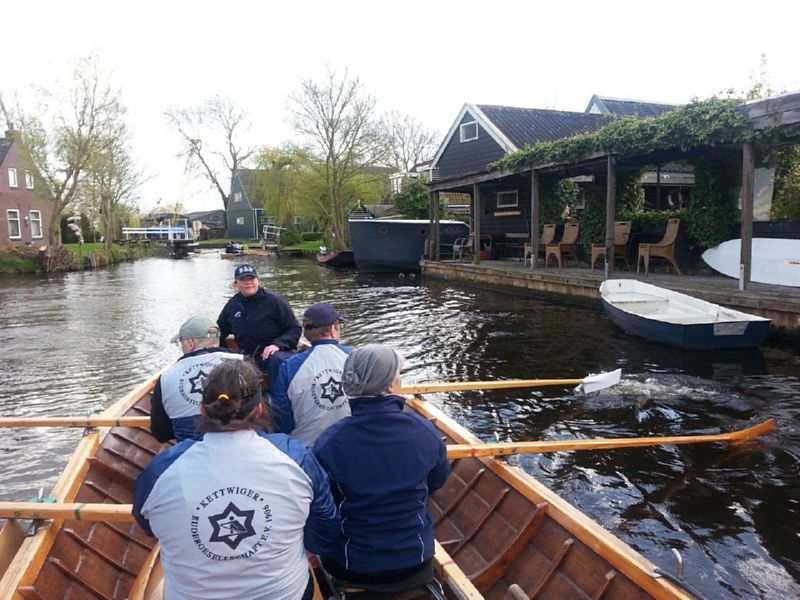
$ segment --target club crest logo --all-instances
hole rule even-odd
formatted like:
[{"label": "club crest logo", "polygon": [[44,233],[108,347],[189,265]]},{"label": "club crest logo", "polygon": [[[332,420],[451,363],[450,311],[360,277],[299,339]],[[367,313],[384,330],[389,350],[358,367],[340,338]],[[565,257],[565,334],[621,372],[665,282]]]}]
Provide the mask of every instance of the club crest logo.
[{"label": "club crest logo", "polygon": [[181,374],[178,388],[180,396],[189,404],[197,406],[201,403],[204,384],[205,379],[214,367],[214,362],[210,361],[204,362],[195,362],[187,367]]},{"label": "club crest logo", "polygon": [[342,373],[340,369],[335,369],[329,368],[323,370],[315,375],[311,387],[311,395],[317,407],[326,411],[334,411],[344,406],[347,402],[347,398],[343,391],[341,380]]},{"label": "club crest logo", "polygon": [[272,514],[270,506],[262,495],[249,488],[234,486],[217,489],[202,499],[196,506],[190,522],[190,533],[195,546],[202,554],[211,559],[220,561],[247,558],[254,555],[267,542],[272,526]]}]

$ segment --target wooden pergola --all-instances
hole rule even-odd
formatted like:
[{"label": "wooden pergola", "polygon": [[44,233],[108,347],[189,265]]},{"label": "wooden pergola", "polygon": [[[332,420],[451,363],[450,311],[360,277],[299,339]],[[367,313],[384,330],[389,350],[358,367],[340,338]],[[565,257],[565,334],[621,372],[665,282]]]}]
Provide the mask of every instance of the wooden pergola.
[{"label": "wooden pergola", "polygon": [[[480,262],[480,193],[481,185],[515,176],[527,176],[531,178],[530,242],[533,249],[531,267],[535,269],[540,227],[540,178],[544,175],[557,174],[564,177],[605,169],[607,183],[606,200],[605,257],[605,278],[613,271],[614,224],[616,213],[616,187],[617,173],[620,163],[630,166],[644,166],[685,159],[698,152],[736,151],[741,153],[742,171],[741,249],[739,289],[744,290],[750,282],[752,253],[753,210],[755,161],[755,144],[750,142],[735,146],[713,147],[707,146],[685,150],[677,149],[655,153],[629,154],[597,153],[576,164],[561,164],[555,163],[534,165],[512,172],[486,172],[432,181],[429,185],[431,208],[430,247],[432,260],[439,260],[439,226],[440,193],[448,191],[469,192],[472,198],[473,232],[473,259],[476,264]],[[755,130],[770,128],[784,129],[800,123],[800,91],[744,104],[741,108]]]}]

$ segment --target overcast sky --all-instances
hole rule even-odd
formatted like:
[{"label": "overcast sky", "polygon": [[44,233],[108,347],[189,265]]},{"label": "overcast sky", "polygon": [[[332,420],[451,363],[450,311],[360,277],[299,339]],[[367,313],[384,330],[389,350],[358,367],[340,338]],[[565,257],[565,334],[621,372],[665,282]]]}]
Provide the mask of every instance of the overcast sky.
[{"label": "overcast sky", "polygon": [[3,59],[0,63],[0,89],[7,98],[17,91],[22,97],[32,85],[49,85],[68,78],[74,60],[95,51],[128,105],[136,155],[152,179],[142,188],[142,208],[182,201],[187,210],[222,208],[221,199],[194,175],[184,174],[182,162],[176,158],[180,143],[162,115],[166,107],[195,105],[215,94],[228,95],[251,114],[250,142],[260,145],[278,145],[296,138],[287,123],[287,96],[298,89],[302,79],[320,79],[327,64],[348,68],[378,100],[379,109],[411,114],[444,136],[464,102],[583,111],[592,94],[676,103],[712,96],[726,89],[747,90],[759,72],[761,55],[766,54],[769,83],[778,91],[800,90],[800,46],[796,32],[800,3],[768,0],[745,4],[707,1],[639,2],[447,1],[362,2],[348,1],[218,2],[162,0],[118,3],[82,0],[50,1],[31,0],[3,13]]}]

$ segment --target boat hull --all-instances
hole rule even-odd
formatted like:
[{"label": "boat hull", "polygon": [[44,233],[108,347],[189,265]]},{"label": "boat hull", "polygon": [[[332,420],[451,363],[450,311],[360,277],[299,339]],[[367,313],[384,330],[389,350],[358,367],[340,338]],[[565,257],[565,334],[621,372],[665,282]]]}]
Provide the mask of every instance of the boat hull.
[{"label": "boat hull", "polygon": [[[365,219],[349,221],[351,240],[356,266],[360,272],[417,272],[421,270],[420,263],[424,253],[426,240],[430,232],[430,222],[426,220],[404,220]],[[469,236],[469,227],[464,223],[456,221],[441,221],[440,226],[440,251],[451,252],[455,240]]]},{"label": "boat hull", "polygon": [[770,320],[725,308],[682,294],[632,280],[608,280],[601,285],[601,298],[605,312],[614,323],[627,333],[682,349],[693,350],[707,350],[757,347],[763,343],[769,331]]},{"label": "boat hull", "polygon": [[628,333],[646,339],[666,344],[678,348],[692,350],[702,350],[748,348],[760,346],[764,342],[769,330],[769,322],[742,322],[730,324],[727,329],[711,323],[696,325],[680,325],[664,323],[657,320],[644,318],[621,310],[603,300],[603,305],[607,315],[615,324]]},{"label": "boat hull", "polygon": [[349,268],[355,266],[355,259],[352,251],[341,251],[324,254],[317,253],[316,258],[319,265],[331,268]]},{"label": "boat hull", "polygon": [[[655,566],[528,474],[491,457],[466,457],[452,460],[452,473],[443,487],[430,497],[429,510],[435,524],[437,573],[452,597],[474,599],[519,597],[518,588],[530,597],[575,598],[689,600],[691,596],[664,579],[652,577]],[[158,597],[163,578],[154,542],[132,521],[125,523],[47,521],[34,538],[26,538],[0,585],[0,597],[51,600],[90,597],[141,600]],[[161,447],[145,428],[113,427],[85,438],[62,479],[69,492],[55,496],[64,501],[122,504],[131,503],[134,480]],[[448,443],[481,444],[479,439],[431,404],[417,398],[407,398],[408,408],[431,420]],[[148,415],[153,379],[113,407],[103,416]]]},{"label": "boat hull", "polygon": [[[751,281],[761,283],[796,287],[800,287],[800,240],[793,239],[753,238],[751,256]],[[702,258],[710,267],[727,276],[734,278],[739,278],[741,239],[727,241],[704,252]]]}]

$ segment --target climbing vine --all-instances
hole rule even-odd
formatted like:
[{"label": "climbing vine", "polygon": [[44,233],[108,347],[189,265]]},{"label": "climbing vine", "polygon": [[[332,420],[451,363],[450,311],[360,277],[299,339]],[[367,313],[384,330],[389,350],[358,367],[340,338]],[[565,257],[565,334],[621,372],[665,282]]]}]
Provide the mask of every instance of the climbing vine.
[{"label": "climbing vine", "polygon": [[596,153],[646,153],[672,149],[688,150],[695,147],[740,143],[771,135],[771,129],[756,133],[739,107],[742,102],[737,99],[712,98],[704,101],[695,101],[654,118],[640,119],[631,117],[618,119],[595,132],[528,146],[489,165],[490,170],[501,170],[514,171],[548,163],[574,164]]}]

